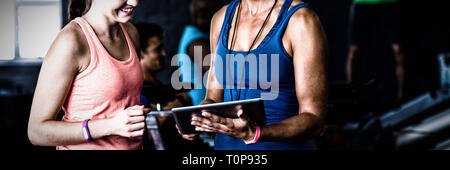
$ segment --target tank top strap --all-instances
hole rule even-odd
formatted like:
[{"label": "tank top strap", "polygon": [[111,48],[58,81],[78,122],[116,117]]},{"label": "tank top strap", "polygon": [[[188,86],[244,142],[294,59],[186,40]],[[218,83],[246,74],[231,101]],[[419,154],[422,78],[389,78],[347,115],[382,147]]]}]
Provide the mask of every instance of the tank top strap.
[{"label": "tank top strap", "polygon": [[129,61],[131,61],[135,59],[139,59],[137,53],[136,49],[132,40],[130,36],[125,28],[122,23],[119,23],[120,26],[124,35],[129,49],[129,53],[130,57]]},{"label": "tank top strap", "polygon": [[93,36],[93,33],[95,36],[95,34],[88,23],[82,18],[80,17],[76,18],[74,20],[81,28],[84,34],[89,46],[91,57],[91,58],[96,54],[94,54],[97,49],[96,48],[96,44],[95,40]]},{"label": "tank top strap", "polygon": [[275,30],[278,29],[278,28],[282,22],[284,18],[287,14],[289,8],[293,1],[294,0],[285,0],[285,2],[284,2],[282,7],[279,13],[279,15],[277,19],[276,18],[276,23],[274,25],[272,30],[275,29]]},{"label": "tank top strap", "polygon": [[75,81],[84,77],[88,74],[95,68],[97,64],[99,59],[98,56],[98,49],[97,44],[93,36],[91,35],[95,34],[89,24],[83,18],[79,17],[73,20],[81,27],[81,28],[83,32],[88,43],[89,48],[90,52],[90,62],[86,69],[82,72],[80,73],[76,76]]},{"label": "tank top strap", "polygon": [[280,33],[284,33],[285,30],[287,25],[288,24],[291,17],[296,11],[300,9],[305,7],[311,9],[308,3],[303,2],[298,4],[297,4],[291,8],[286,11],[286,13],[283,18],[280,24],[280,26],[278,32]]},{"label": "tank top strap", "polygon": [[[272,43],[271,41],[275,40],[272,37],[278,33],[283,23],[284,18],[287,16],[289,8],[293,1],[294,0],[285,0],[277,18],[275,23],[269,32],[266,36],[265,39],[260,43],[263,45],[267,43]],[[270,42],[267,42],[268,41]]]}]

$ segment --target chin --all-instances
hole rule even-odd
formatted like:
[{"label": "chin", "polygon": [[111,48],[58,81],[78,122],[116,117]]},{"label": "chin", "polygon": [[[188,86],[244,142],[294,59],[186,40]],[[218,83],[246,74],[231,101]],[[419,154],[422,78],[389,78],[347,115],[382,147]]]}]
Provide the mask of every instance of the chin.
[{"label": "chin", "polygon": [[122,23],[126,23],[130,21],[134,18],[134,15],[120,15],[120,14],[116,16],[116,21]]},{"label": "chin", "polygon": [[119,18],[118,17],[117,22],[122,23],[127,23],[133,19],[134,18]]}]

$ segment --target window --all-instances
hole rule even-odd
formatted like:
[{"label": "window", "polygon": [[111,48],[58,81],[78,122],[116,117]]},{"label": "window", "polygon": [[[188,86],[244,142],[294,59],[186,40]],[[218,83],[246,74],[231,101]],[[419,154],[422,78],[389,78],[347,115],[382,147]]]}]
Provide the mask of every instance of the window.
[{"label": "window", "polygon": [[13,60],[36,59],[43,58],[45,55],[52,42],[56,37],[62,26],[62,13],[61,0],[2,0],[0,3],[0,23],[4,24],[0,32],[0,60]]}]

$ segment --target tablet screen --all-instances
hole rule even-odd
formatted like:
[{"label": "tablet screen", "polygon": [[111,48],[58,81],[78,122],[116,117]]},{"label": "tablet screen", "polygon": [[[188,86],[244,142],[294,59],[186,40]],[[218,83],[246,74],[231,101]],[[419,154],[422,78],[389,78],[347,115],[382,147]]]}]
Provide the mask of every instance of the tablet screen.
[{"label": "tablet screen", "polygon": [[237,112],[241,107],[244,111],[244,115],[249,117],[249,119],[255,122],[260,125],[264,125],[266,123],[265,116],[264,108],[264,104],[263,100],[258,98],[259,99],[253,99],[236,101],[219,103],[210,104],[178,108],[172,109],[177,124],[182,134],[189,134],[196,133],[195,128],[191,123],[191,119],[193,114],[199,114],[200,116],[202,110],[205,110],[213,114],[228,118],[238,118]]}]

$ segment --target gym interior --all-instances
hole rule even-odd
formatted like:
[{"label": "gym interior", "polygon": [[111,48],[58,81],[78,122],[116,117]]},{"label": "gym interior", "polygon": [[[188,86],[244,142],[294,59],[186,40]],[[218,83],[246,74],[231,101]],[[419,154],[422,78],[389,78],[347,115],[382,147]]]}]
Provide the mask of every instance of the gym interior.
[{"label": "gym interior", "polygon": [[[401,99],[398,98],[399,86],[396,75],[396,55],[389,40],[385,37],[390,34],[375,28],[384,24],[374,19],[362,18],[372,24],[372,30],[364,33],[368,43],[359,51],[360,57],[355,61],[357,76],[349,83],[346,70],[350,49],[352,30],[348,28],[355,22],[352,10],[353,0],[303,0],[311,6],[319,17],[325,31],[329,47],[328,65],[329,89],[326,121],[333,135],[327,139],[311,139],[310,143],[314,150],[330,149],[361,150],[450,150],[450,28],[448,22],[449,15],[447,7],[443,2],[398,0],[396,11],[397,18],[392,25],[399,29],[395,35],[402,49],[404,74]],[[27,135],[27,131],[32,101],[43,60],[50,45],[60,30],[69,22],[68,15],[69,0],[5,0],[0,2],[1,13],[0,88],[0,127],[6,140],[0,140],[2,150],[20,151],[39,150],[54,150],[54,147],[42,147],[31,144]],[[164,69],[156,75],[157,79],[164,84],[169,84],[171,75],[178,68],[171,66],[171,58],[177,54],[180,41],[185,27],[191,23],[189,0],[142,0],[131,23],[150,22],[158,24],[165,32],[163,41],[166,54]],[[209,135],[203,135],[203,145],[194,146],[204,150],[212,150],[214,143]],[[157,146],[154,141],[150,142],[154,149],[171,149],[169,144],[165,147]],[[155,129],[164,136],[164,126]],[[169,137],[163,137],[162,143],[171,143],[163,140],[173,140]],[[222,2],[228,4],[230,0]]]}]

